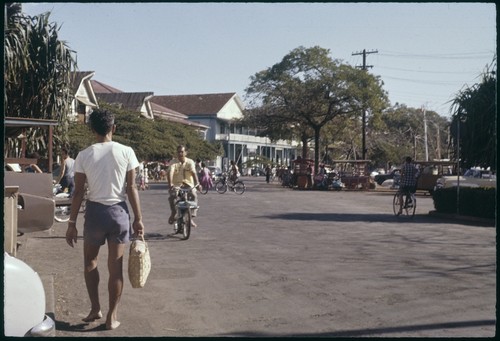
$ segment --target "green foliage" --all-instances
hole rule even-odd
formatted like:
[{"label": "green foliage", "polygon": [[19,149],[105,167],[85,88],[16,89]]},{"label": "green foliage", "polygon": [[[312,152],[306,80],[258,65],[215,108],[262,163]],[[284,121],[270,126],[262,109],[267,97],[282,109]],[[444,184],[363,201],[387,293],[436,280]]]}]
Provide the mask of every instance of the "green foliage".
[{"label": "green foliage", "polygon": [[[374,167],[385,167],[388,162],[399,165],[406,156],[410,156],[417,160],[425,160],[425,149],[424,114],[422,110],[408,107],[397,104],[386,110],[375,117],[369,122],[368,127],[367,147],[369,151],[368,155],[372,161]],[[447,135],[449,124],[447,118],[440,116],[435,111],[426,111],[428,151],[429,160],[440,159],[447,154]]]},{"label": "green foliage", "polygon": [[[158,119],[153,121],[140,116],[137,112],[129,111],[125,110],[103,103],[101,107],[108,109],[115,113],[116,132],[113,136],[114,141],[127,145],[133,148],[137,156],[141,160],[154,161],[171,159],[176,156],[176,149],[179,144],[185,145],[188,150],[189,157],[193,159],[199,158],[205,160],[215,159],[217,155],[223,155],[222,146],[202,140],[194,130],[184,125],[163,120]],[[94,137],[87,125],[75,123],[70,126],[69,132],[70,148],[76,152],[81,150],[94,143]]]},{"label": "green foliage", "polygon": [[[496,188],[478,188],[460,187],[459,194],[459,209],[458,211],[460,215],[471,216],[490,219],[494,219],[496,211]],[[437,190],[433,192],[433,200],[436,211],[443,213],[448,213],[453,214],[457,213],[457,187],[451,187]]]},{"label": "green foliage", "polygon": [[[330,57],[329,50],[317,46],[310,48],[298,47],[285,56],[282,61],[265,70],[259,72],[251,77],[251,82],[246,91],[246,98],[250,101],[249,108],[244,114],[244,122],[250,126],[261,129],[274,139],[298,139],[304,144],[312,135],[315,139],[315,161],[316,169],[319,161],[320,133],[322,128],[336,117],[355,114],[360,115],[364,109],[373,112],[377,112],[383,109],[387,102],[386,93],[381,89],[381,80],[363,71],[352,67]],[[303,158],[307,149],[304,145]]]},{"label": "green foliage", "polygon": [[[66,141],[68,122],[68,116],[73,95],[70,88],[72,71],[76,68],[76,61],[71,50],[64,41],[59,40],[58,33],[59,29],[55,23],[49,23],[50,12],[33,17],[27,16],[21,12],[22,8],[19,3],[10,3],[6,5],[7,11],[4,38],[4,116],[58,120],[59,124],[54,130],[54,145],[63,145]],[[46,153],[46,145],[39,142],[47,137],[42,129],[33,129],[28,132],[27,149],[33,151],[38,151],[42,154]]]},{"label": "green foliage", "polygon": [[[451,127],[451,134],[454,147],[455,158],[459,157],[462,165],[466,168],[478,166],[486,168],[490,166],[492,170],[496,170],[497,155],[496,142],[497,131],[496,116],[496,76],[495,72],[487,68],[482,77],[482,82],[459,92],[453,102],[452,108],[454,112]],[[458,156],[456,147],[460,140],[460,151]],[[494,62],[495,67],[491,66],[492,70],[496,69],[496,59]]]}]

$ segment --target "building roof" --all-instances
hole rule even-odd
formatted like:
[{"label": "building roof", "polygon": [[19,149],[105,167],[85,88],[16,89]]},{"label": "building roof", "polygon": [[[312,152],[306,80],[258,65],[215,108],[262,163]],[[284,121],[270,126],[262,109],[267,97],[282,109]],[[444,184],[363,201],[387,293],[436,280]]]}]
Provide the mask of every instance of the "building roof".
[{"label": "building roof", "polygon": [[209,127],[194,121],[190,121],[187,116],[183,114],[157,104],[150,101],[154,117],[157,118],[167,120],[173,122],[181,123],[185,125],[192,126],[205,130],[207,130]]},{"label": "building roof", "polygon": [[117,93],[96,93],[96,96],[99,101],[105,102],[111,104],[118,104],[121,108],[140,112],[146,98],[153,95],[153,92],[139,92],[135,93],[123,92],[119,92]]},{"label": "building roof", "polygon": [[[208,115],[206,116],[216,115],[232,98],[236,96],[236,93],[231,93],[200,94],[186,95],[177,95],[155,96],[150,101],[165,107],[170,108],[176,111],[181,112],[189,116],[200,115]],[[241,107],[241,104],[238,99],[238,103]]]},{"label": "building roof", "polygon": [[124,92],[120,90],[103,83],[95,80],[92,80],[90,81],[95,94],[102,93],[119,93]]},{"label": "building roof", "polygon": [[72,74],[71,85],[71,90],[75,93],[77,92],[82,82],[82,80],[90,75],[92,75],[95,73],[92,71],[77,71],[70,73]]}]

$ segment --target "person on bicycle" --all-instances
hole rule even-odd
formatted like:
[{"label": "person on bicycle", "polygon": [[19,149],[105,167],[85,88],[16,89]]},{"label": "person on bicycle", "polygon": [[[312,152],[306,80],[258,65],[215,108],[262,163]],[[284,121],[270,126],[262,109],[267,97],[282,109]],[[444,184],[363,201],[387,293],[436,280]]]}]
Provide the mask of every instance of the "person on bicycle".
[{"label": "person on bicycle", "polygon": [[240,175],[238,167],[233,159],[232,161],[231,159],[231,164],[229,172],[229,180],[233,182],[235,182],[238,178]]},{"label": "person on bicycle", "polygon": [[405,207],[411,203],[411,196],[407,194],[415,194],[416,190],[417,180],[419,175],[419,171],[412,161],[412,158],[408,156],[405,159],[405,163],[401,166],[400,193],[407,193]]},{"label": "person on bicycle", "polygon": [[[187,153],[185,146],[179,145],[177,148],[177,160],[173,160],[169,168],[167,175],[167,180],[169,184],[169,201],[171,212],[168,222],[172,225],[175,221],[176,208],[175,203],[177,196],[177,190],[176,188],[188,186],[192,188],[191,192],[188,195],[188,200],[193,200],[197,205],[197,195],[196,190],[201,188],[198,178],[195,163],[192,159],[186,157]],[[193,209],[192,217],[196,217],[197,209]],[[193,227],[197,226],[192,219],[191,223]]]}]

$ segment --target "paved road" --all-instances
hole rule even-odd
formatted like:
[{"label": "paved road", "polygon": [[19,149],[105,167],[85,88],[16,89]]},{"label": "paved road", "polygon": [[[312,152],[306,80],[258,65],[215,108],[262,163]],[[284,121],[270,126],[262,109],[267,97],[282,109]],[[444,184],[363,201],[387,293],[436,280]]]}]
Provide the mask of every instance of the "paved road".
[{"label": "paved road", "polygon": [[[73,250],[64,242],[65,224],[55,224],[53,230],[25,236],[18,257],[26,261],[53,287],[54,312],[59,336],[268,336],[461,337],[494,337],[496,326],[496,228],[473,223],[462,223],[429,216],[428,211],[433,210],[432,197],[419,195],[417,213],[413,221],[394,217],[391,206],[392,194],[376,192],[327,192],[291,190],[267,183],[261,178],[246,178],[247,192],[240,196],[234,193],[219,194],[212,192],[200,197],[199,225],[187,242],[171,235],[172,227],[165,222],[168,216],[167,192],[165,184],[151,184],[151,189],[140,193],[147,231],[146,236],[152,255],[153,268],[145,288],[132,290],[127,277],[119,313],[122,325],[114,331],[103,331],[103,321],[85,324],[80,320],[88,313],[89,303],[82,276],[82,241]],[[102,310],[107,310],[105,257],[108,251],[103,247],[100,257]],[[81,216],[78,222],[81,231]]]}]

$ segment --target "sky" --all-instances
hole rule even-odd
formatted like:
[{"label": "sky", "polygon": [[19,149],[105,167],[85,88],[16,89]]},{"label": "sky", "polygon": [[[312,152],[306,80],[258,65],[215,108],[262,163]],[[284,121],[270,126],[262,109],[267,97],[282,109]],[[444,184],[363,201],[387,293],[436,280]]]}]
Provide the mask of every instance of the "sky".
[{"label": "sky", "polygon": [[392,105],[398,103],[411,107],[432,110],[443,116],[450,116],[451,101],[460,91],[481,81],[481,75],[492,62],[496,53],[496,5],[492,3],[346,3],[333,2],[299,3],[233,3],[212,2],[198,3],[23,3],[23,12],[28,15],[36,15],[51,11],[49,20],[60,27],[59,38],[66,41],[69,47],[76,52],[79,71],[95,71],[94,79],[126,92],[152,92],[157,95],[201,94],[235,92],[245,103],[245,90],[250,83],[251,76],[280,62],[294,48],[319,46],[330,50],[330,56],[352,66],[361,67],[364,59],[359,53],[366,49],[366,65],[371,66],[368,71],[382,80]]}]

